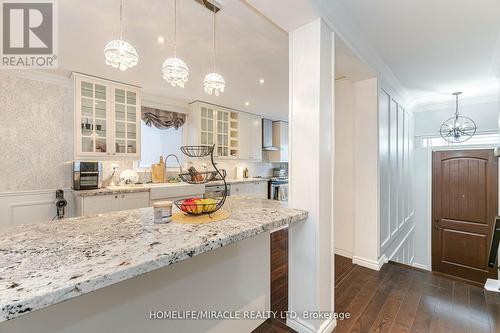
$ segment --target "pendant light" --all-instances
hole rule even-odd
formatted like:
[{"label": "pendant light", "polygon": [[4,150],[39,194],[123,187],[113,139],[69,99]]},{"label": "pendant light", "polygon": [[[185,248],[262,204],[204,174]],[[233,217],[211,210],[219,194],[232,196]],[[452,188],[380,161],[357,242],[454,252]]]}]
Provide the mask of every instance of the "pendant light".
[{"label": "pendant light", "polygon": [[468,140],[476,133],[477,127],[474,121],[470,118],[463,116],[459,116],[459,105],[458,101],[459,97],[462,93],[460,92],[456,92],[451,95],[454,95],[456,99],[456,105],[455,116],[446,120],[441,126],[440,130],[440,134],[443,139],[448,142],[453,143],[459,143],[464,142]]},{"label": "pendant light", "polygon": [[204,89],[206,93],[211,95],[213,92],[217,96],[224,92],[225,86],[225,80],[221,75],[216,72],[216,17],[216,7],[217,6],[213,5],[213,48],[214,52],[213,63],[213,72],[206,75],[204,81]]},{"label": "pendant light", "polygon": [[164,61],[162,66],[163,78],[169,83],[173,86],[178,86],[184,88],[185,83],[188,81],[189,70],[188,67],[184,61],[177,57],[176,49],[177,45],[177,0],[174,0],[174,57],[169,58]]},{"label": "pendant light", "polygon": [[106,64],[124,71],[136,65],[137,65],[139,57],[134,47],[127,42],[123,40],[122,10],[123,6],[123,0],[120,0],[120,39],[111,41],[107,43],[104,49],[104,53],[106,60]]}]

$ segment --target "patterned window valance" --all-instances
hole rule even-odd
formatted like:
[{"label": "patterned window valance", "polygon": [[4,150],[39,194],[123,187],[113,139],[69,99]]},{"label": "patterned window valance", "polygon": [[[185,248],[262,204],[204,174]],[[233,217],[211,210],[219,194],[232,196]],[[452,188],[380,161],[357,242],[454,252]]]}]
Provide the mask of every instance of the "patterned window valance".
[{"label": "patterned window valance", "polygon": [[186,115],[180,113],[163,110],[147,107],[142,106],[142,119],[148,127],[152,127],[153,126],[159,129],[167,129],[173,127],[176,129],[180,128],[184,124],[186,119]]}]

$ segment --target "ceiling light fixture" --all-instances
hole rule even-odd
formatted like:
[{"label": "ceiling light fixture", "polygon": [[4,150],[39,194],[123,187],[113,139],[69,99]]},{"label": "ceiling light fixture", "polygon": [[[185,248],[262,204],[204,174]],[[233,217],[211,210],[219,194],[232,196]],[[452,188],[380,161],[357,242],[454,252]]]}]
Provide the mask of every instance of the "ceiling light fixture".
[{"label": "ceiling light fixture", "polygon": [[259,81],[259,82],[261,85],[265,83],[265,81],[262,77]]},{"label": "ceiling light fixture", "polygon": [[459,115],[458,106],[458,99],[462,92],[456,92],[452,94],[456,97],[456,105],[455,116],[446,120],[441,126],[440,130],[440,134],[443,139],[448,142],[453,143],[459,143],[464,142],[468,140],[476,133],[477,127],[474,121],[470,118]]},{"label": "ceiling light fixture", "polygon": [[213,59],[213,72],[206,75],[204,81],[204,89],[206,93],[211,95],[213,92],[217,96],[224,92],[225,88],[225,81],[223,77],[216,72],[216,16],[217,8],[214,4],[213,9],[213,52],[214,50]]},{"label": "ceiling light fixture", "polygon": [[174,57],[167,58],[162,65],[163,78],[173,86],[178,86],[184,88],[185,83],[188,81],[189,69],[186,63],[181,59],[177,57],[176,49],[177,47],[177,0],[174,0]]},{"label": "ceiling light fixture", "polygon": [[245,101],[245,106],[250,106],[250,102],[248,100],[246,103]]},{"label": "ceiling light fixture", "polygon": [[133,46],[127,42],[123,40],[123,31],[122,16],[123,0],[120,0],[120,39],[111,41],[106,44],[104,49],[104,53],[106,60],[106,64],[124,71],[129,68],[133,67],[138,64],[139,57],[137,52]]},{"label": "ceiling light fixture", "polygon": [[165,42],[165,38],[162,36],[158,36],[157,38],[157,42],[161,44],[163,44]]}]

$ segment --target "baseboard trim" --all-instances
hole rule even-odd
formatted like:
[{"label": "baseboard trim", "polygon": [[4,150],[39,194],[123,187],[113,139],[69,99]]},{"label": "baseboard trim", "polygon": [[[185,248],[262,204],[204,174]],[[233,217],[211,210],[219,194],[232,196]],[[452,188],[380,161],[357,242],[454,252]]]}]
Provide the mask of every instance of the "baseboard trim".
[{"label": "baseboard trim", "polygon": [[353,252],[338,248],[335,248],[335,254],[352,259],[353,257]]},{"label": "baseboard trim", "polygon": [[369,259],[353,256],[353,263],[363,267],[378,271],[381,269],[384,264],[388,262],[387,256],[383,255],[377,260],[379,261],[376,261]]},{"label": "baseboard trim", "polygon": [[305,321],[300,318],[287,318],[286,325],[299,333],[331,333],[336,326],[336,319],[332,318],[324,322],[321,326],[319,330],[317,330],[309,323]]},{"label": "baseboard trim", "polygon": [[432,271],[427,267],[429,266],[421,264],[419,263],[413,262],[412,266],[423,270],[430,271]]}]

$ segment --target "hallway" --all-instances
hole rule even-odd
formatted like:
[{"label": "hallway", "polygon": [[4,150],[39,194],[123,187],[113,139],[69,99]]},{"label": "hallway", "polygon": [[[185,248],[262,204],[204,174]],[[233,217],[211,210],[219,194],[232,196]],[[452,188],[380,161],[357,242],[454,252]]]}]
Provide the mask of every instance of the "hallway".
[{"label": "hallway", "polygon": [[[434,333],[465,332],[479,333],[484,332],[500,332],[500,294],[487,292],[481,288],[429,273],[391,263],[387,264],[378,272],[355,265],[336,287],[335,292],[336,312],[349,312],[352,317],[342,321],[338,320],[334,333],[347,332],[430,332]],[[282,332],[295,332],[276,320],[268,320],[257,329],[253,333]]]}]

